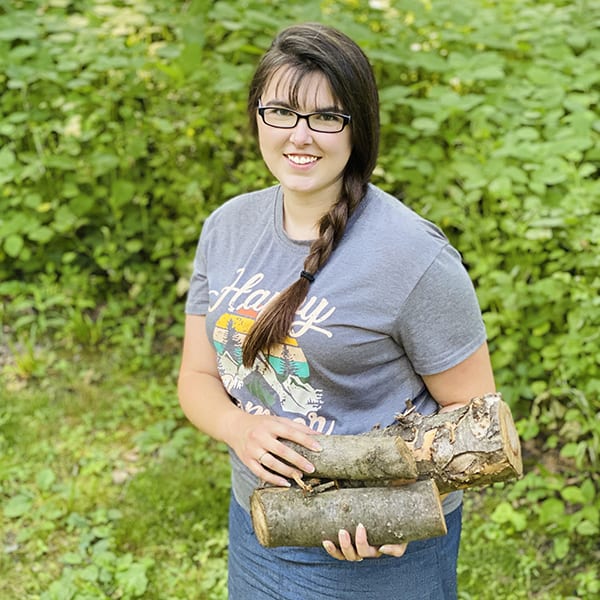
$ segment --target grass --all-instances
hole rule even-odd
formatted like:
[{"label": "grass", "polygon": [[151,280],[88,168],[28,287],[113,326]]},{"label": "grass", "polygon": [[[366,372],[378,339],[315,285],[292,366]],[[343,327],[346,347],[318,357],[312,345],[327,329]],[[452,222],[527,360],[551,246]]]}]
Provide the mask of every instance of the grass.
[{"label": "grass", "polygon": [[[192,429],[185,421],[176,401],[174,368],[128,372],[113,355],[98,357],[73,356],[60,360],[50,355],[28,362],[29,372],[15,361],[6,361],[0,379],[0,489],[3,507],[0,516],[0,598],[75,600],[144,598],[149,600],[186,599],[220,600],[226,598],[227,512],[229,469],[226,448]],[[526,529],[498,519],[495,510],[501,502],[506,502],[509,486],[466,494],[464,531],[459,564],[460,596],[461,600],[586,598],[582,590],[594,590],[596,554],[572,554],[561,565],[551,560],[552,537],[547,531]]]}]

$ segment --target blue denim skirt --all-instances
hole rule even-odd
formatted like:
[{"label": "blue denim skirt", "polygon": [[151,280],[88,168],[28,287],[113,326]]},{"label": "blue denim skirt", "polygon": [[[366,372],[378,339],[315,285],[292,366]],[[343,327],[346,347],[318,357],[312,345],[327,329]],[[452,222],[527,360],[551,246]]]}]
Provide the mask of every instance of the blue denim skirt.
[{"label": "blue denim skirt", "polygon": [[456,570],[461,528],[462,505],[446,516],[448,532],[445,536],[409,543],[405,554],[400,558],[385,556],[375,559],[366,559],[360,562],[340,561],[331,557],[321,548],[280,547],[276,548],[264,548],[258,542],[254,534],[250,517],[232,496],[229,515],[229,569],[228,578],[229,600],[450,600],[457,600]]}]

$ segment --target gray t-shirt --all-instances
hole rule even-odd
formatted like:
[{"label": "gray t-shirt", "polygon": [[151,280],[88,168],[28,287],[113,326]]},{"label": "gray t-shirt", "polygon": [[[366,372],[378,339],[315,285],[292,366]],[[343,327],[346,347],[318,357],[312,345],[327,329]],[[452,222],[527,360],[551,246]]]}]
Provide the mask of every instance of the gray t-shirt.
[{"label": "gray t-shirt", "polygon": [[[248,370],[241,364],[241,342],[264,305],[299,277],[311,242],[292,240],[284,232],[282,193],[279,186],[239,196],[223,204],[206,220],[199,241],[185,313],[206,316],[207,332],[216,349],[219,373],[230,396],[242,409],[254,414],[274,414],[300,421],[323,434],[354,434],[389,425],[410,399],[420,413],[431,414],[439,408],[425,387],[421,375],[440,373],[462,362],[485,341],[486,334],[474,289],[458,254],[438,228],[372,184],[349,221],[344,236],[324,267],[316,274],[286,341]],[[250,494],[259,482],[232,452],[232,489],[239,503],[248,510]],[[445,499],[444,510],[447,514],[460,503],[460,492]]]}]

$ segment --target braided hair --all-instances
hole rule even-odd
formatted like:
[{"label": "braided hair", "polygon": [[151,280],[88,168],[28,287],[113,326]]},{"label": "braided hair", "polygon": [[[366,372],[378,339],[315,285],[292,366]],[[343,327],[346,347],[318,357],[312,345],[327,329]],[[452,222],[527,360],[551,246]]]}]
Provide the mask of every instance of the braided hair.
[{"label": "braided hair", "polygon": [[289,75],[286,79],[292,104],[297,105],[301,85],[305,77],[317,73],[323,74],[328,82],[335,100],[346,113],[351,115],[351,153],[344,170],[340,195],[330,209],[320,220],[318,230],[319,236],[311,245],[299,278],[285,290],[261,312],[244,341],[243,348],[243,364],[250,368],[260,352],[268,352],[274,345],[282,343],[288,335],[297,310],[306,297],[311,283],[327,261],[342,238],[349,218],[366,194],[368,182],[376,163],[379,143],[379,109],[378,94],[374,76],[368,60],[357,44],[340,31],[321,24],[308,23],[289,27],[281,31],[261,60],[251,83],[248,98],[248,112],[253,133],[257,135],[256,109],[261,95],[275,74],[284,70]]}]

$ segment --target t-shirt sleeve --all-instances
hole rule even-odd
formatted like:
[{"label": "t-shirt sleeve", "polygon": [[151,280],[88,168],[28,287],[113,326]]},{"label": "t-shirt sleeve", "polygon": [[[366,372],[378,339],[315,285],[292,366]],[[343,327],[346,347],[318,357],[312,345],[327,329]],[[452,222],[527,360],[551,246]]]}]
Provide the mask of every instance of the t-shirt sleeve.
[{"label": "t-shirt sleeve", "polygon": [[203,247],[203,236],[201,235],[196,251],[191,279],[185,306],[185,313],[191,315],[206,315],[209,304],[209,294],[205,253]]},{"label": "t-shirt sleeve", "polygon": [[416,372],[423,376],[439,373],[455,366],[464,360],[486,341],[486,332],[478,302],[473,285],[457,251],[451,245],[446,245],[422,276],[402,307],[399,320],[399,333],[402,345]]}]

